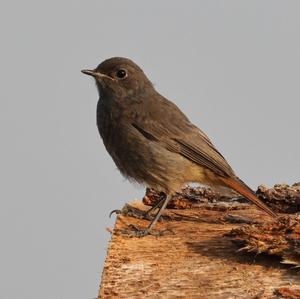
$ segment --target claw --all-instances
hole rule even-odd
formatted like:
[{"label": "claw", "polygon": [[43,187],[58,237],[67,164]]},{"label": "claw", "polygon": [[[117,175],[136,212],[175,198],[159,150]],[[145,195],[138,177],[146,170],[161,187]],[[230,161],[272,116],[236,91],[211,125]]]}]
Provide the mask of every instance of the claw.
[{"label": "claw", "polygon": [[[120,214],[126,216],[135,217],[133,218],[143,219],[147,220],[152,221],[154,217],[151,214],[153,208],[151,208],[147,211],[144,211],[136,208],[128,204],[126,204],[121,210],[119,209],[112,210],[109,215],[110,219],[115,212],[117,215]],[[162,218],[158,220],[162,222]]]},{"label": "claw", "polygon": [[125,215],[123,216],[128,216],[140,219],[151,220],[153,218],[144,211],[134,207],[128,204],[127,204],[120,210],[115,210],[111,212],[111,214],[115,212],[118,214]]},{"label": "claw", "polygon": [[112,210],[109,214],[109,218],[111,218],[111,217],[114,213],[118,214],[122,213],[122,211],[118,209],[116,209]]},{"label": "claw", "polygon": [[144,237],[148,235],[154,236],[158,237],[170,234],[174,234],[174,232],[173,231],[169,229],[165,229],[160,231],[155,231],[147,229],[149,228],[144,229],[140,229],[134,225],[130,224],[129,227],[134,230],[121,229],[115,230],[115,232],[121,235],[129,237],[135,237],[139,238]]}]

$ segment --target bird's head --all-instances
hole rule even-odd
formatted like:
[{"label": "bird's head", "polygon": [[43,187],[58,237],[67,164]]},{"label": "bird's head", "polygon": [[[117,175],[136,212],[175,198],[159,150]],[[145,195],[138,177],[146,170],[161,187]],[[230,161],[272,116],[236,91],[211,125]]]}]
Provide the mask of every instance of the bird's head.
[{"label": "bird's head", "polygon": [[108,96],[120,98],[133,96],[138,94],[144,91],[149,88],[152,88],[152,84],[139,66],[129,59],[125,58],[118,57],[114,57],[106,60],[99,64],[96,69],[90,70],[82,70],[82,73],[92,76],[95,78],[98,89],[101,96]]}]

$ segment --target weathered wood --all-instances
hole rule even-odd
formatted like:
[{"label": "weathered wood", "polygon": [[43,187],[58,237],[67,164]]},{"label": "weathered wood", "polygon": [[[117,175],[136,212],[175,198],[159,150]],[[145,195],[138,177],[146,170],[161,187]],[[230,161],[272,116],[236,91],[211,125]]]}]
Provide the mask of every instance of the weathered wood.
[{"label": "weathered wood", "polygon": [[[233,222],[247,222],[244,218],[260,222],[272,221],[269,217],[252,206],[238,210],[229,211],[209,210],[205,206],[196,208],[181,210],[167,209],[164,214],[164,220],[156,226],[156,230],[169,229],[175,234],[167,234],[161,237],[149,236],[142,238],[133,238],[119,234],[118,230],[127,228],[128,223],[141,227],[149,225],[147,221],[121,215],[117,217],[115,228],[110,242],[103,272],[99,298],[298,298],[300,286],[300,275],[297,270],[280,263],[280,258],[272,257],[265,255],[257,255],[237,251],[238,247],[225,234],[243,224]],[[147,209],[142,203],[138,202],[133,204],[139,208]],[[292,293],[295,297],[282,297]]]}]

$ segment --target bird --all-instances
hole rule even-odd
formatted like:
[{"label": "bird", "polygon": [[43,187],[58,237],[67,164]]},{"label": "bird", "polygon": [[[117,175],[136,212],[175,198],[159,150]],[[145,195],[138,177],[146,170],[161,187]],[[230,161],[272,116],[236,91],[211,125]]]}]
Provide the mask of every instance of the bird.
[{"label": "bird", "polygon": [[225,187],[235,191],[249,200],[272,217],[276,218],[277,214],[259,200],[252,189],[239,178],[223,156],[216,148],[206,134],[189,120],[187,116],[179,109],[177,105],[160,94],[154,87],[152,83],[140,67],[130,59],[122,57],[113,57],[103,61],[94,69],[83,69],[82,73],[94,77],[98,91],[99,99],[97,106],[97,126],[105,147],[123,176],[132,181],[154,189],[166,195],[162,200],[157,213],[147,228],[138,230],[134,235],[141,237],[150,234],[174,193],[178,192],[186,183],[198,183],[214,187]]}]

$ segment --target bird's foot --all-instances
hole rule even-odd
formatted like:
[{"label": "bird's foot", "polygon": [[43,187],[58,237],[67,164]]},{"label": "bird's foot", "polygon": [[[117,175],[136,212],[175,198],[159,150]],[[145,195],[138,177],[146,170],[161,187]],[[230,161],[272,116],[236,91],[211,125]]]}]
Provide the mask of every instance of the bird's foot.
[{"label": "bird's foot", "polygon": [[160,231],[154,231],[148,228],[144,229],[141,229],[134,225],[130,224],[129,226],[130,230],[124,229],[119,229],[115,231],[118,234],[125,236],[133,237],[137,237],[139,238],[144,237],[148,235],[159,237],[162,236],[169,234],[174,234],[174,232],[173,231],[169,229],[165,229]]},{"label": "bird's foot", "polygon": [[121,229],[113,230],[117,233],[133,237],[143,237],[148,235],[159,236],[165,235],[167,233],[174,233],[167,229],[160,231],[153,231],[154,226],[161,217],[161,215],[171,197],[169,196],[164,198],[156,205],[146,212],[138,209],[127,204],[126,204],[122,210],[111,211],[110,215],[115,212],[118,214],[135,217],[141,219],[145,219],[149,220],[149,215],[155,208],[156,210],[159,206],[159,210],[155,216],[152,220],[149,226],[145,229],[141,229],[131,224],[129,225],[125,224],[132,230],[127,230]]},{"label": "bird's foot", "polygon": [[140,219],[149,220],[153,220],[153,216],[149,215],[151,214],[147,212],[149,211],[144,211],[136,208],[128,204],[124,204],[126,205],[120,210],[114,210],[110,212],[109,216],[110,218],[112,214],[116,213],[117,215],[120,214],[124,216],[128,216]]}]

